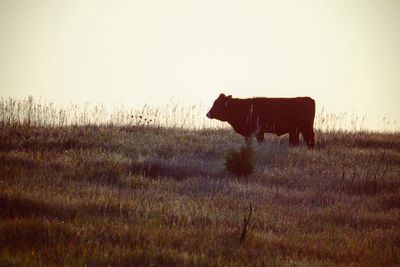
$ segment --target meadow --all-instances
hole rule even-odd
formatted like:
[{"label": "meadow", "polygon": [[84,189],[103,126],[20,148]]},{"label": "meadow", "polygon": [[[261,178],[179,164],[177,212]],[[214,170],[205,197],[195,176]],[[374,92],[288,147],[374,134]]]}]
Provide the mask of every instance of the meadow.
[{"label": "meadow", "polygon": [[118,109],[108,114],[101,106],[89,107],[76,106],[60,108],[50,103],[37,103],[32,97],[22,100],[3,98],[0,102],[0,266],[400,266],[400,133],[395,131],[372,132],[362,128],[362,120],[355,117],[347,121],[340,121],[341,116],[319,114],[316,121],[316,150],[308,150],[304,144],[294,148],[288,147],[288,137],[266,136],[266,143],[253,145],[255,171],[245,178],[229,174],[224,165],[227,153],[242,146],[245,140],[231,129],[203,118],[205,113],[202,108],[171,105],[159,109],[146,106],[136,110]]}]

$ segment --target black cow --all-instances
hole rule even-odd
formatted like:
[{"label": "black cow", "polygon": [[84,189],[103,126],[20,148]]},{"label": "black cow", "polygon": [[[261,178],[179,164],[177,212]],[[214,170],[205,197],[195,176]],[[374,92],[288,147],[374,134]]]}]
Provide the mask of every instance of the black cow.
[{"label": "black cow", "polygon": [[232,95],[227,96],[220,94],[207,114],[207,118],[228,122],[234,129],[239,134],[245,137],[247,141],[254,135],[259,143],[264,141],[264,133],[272,133],[280,136],[289,132],[289,145],[294,146],[299,144],[299,134],[300,132],[309,148],[314,148],[315,143],[313,127],[315,114],[315,101],[309,97],[283,98],[261,98],[261,97],[245,99],[232,98]]}]

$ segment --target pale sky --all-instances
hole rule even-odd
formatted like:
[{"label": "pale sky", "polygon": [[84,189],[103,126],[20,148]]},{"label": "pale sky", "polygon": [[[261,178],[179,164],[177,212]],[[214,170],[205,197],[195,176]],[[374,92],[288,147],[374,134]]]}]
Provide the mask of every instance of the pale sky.
[{"label": "pale sky", "polygon": [[0,96],[24,97],[28,95],[61,103],[69,102],[120,103],[133,106],[146,104],[161,105],[173,99],[190,104],[207,103],[211,106],[214,99],[222,92],[239,97],[268,96],[311,96],[317,101],[317,109],[335,113],[346,112],[365,116],[373,128],[379,127],[384,116],[400,125],[400,0],[297,0],[261,1],[209,0],[196,1],[184,0],[153,1],[113,0],[0,0]]}]

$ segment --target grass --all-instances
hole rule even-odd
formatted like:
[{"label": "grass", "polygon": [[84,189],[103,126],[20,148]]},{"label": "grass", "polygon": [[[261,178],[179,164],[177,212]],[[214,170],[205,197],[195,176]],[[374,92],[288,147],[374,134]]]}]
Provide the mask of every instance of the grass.
[{"label": "grass", "polygon": [[331,131],[318,131],[316,149],[312,152],[304,146],[289,149],[287,137],[279,138],[268,134],[265,144],[253,144],[255,172],[245,178],[233,176],[224,169],[225,156],[232,150],[240,148],[245,141],[230,129],[187,129],[183,127],[164,127],[152,124],[58,125],[38,125],[21,121],[12,123],[3,120],[0,126],[0,266],[268,266],[400,266],[400,133],[386,133]]}]

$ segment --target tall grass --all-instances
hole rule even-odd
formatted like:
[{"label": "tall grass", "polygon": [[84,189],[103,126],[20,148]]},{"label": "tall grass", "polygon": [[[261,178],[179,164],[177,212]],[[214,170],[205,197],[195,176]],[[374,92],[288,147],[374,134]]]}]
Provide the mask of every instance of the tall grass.
[{"label": "tall grass", "polygon": [[126,126],[143,126],[172,127],[193,129],[222,127],[222,123],[210,120],[205,116],[208,107],[201,105],[195,105],[189,106],[179,102],[171,100],[168,104],[158,107],[145,104],[143,106],[134,108],[121,105],[116,105],[112,108],[107,109],[103,104],[93,105],[86,103],[82,105],[72,104],[65,106],[57,105],[52,102],[41,100],[37,100],[30,96],[24,99],[6,98],[0,98],[0,122],[4,124],[17,124],[33,126],[48,126],[52,127],[57,126],[105,125]]},{"label": "tall grass", "polygon": [[[141,126],[172,127],[180,128],[193,129],[225,128],[229,126],[225,123],[208,119],[205,115],[210,106],[202,104],[196,105],[187,105],[181,102],[171,100],[168,104],[161,106],[154,106],[146,104],[140,107],[127,107],[123,105],[116,105],[112,108],[107,108],[102,104],[95,105],[88,103],[79,105],[71,103],[70,105],[62,106],[46,100],[36,99],[31,95],[23,99],[8,98],[4,97],[0,99],[0,123],[7,124],[17,124],[33,126],[70,126],[92,125]],[[324,132],[365,132],[370,130],[366,127],[366,118],[345,112],[338,114],[328,114],[322,109],[316,116],[314,125],[317,130]],[[387,133],[398,132],[399,128],[395,121],[391,121],[384,117],[382,121],[383,126],[381,131]]]}]

